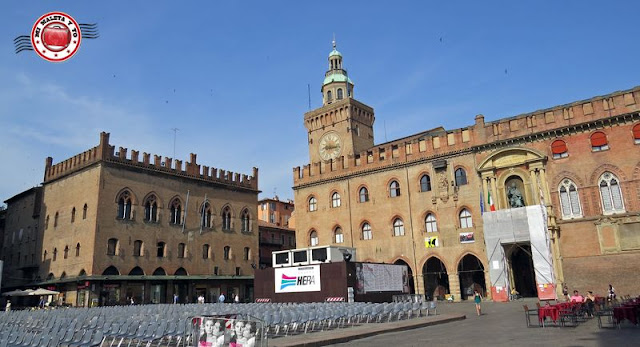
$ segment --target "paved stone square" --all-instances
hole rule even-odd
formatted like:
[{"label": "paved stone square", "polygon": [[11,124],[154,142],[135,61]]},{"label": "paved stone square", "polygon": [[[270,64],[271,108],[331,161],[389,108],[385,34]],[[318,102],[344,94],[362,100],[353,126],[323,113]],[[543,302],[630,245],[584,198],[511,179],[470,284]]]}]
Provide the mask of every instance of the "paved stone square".
[{"label": "paved stone square", "polygon": [[[527,299],[523,301],[504,303],[482,302],[483,316],[477,316],[473,302],[453,303],[439,303],[438,314],[444,316],[458,316],[463,313],[467,318],[446,323],[387,333],[353,340],[331,346],[367,347],[384,346],[402,347],[415,346],[512,346],[516,345],[527,346],[638,346],[640,339],[640,328],[626,323],[619,329],[598,329],[596,318],[582,322],[576,327],[526,327],[524,312],[522,307],[523,303],[535,308],[536,299]],[[299,345],[324,345],[310,341],[294,343],[293,339],[299,336],[274,339],[268,342],[270,346]],[[331,330],[332,337],[342,335],[346,338],[357,330],[347,329]],[[379,324],[381,329],[395,323],[401,324],[406,321]]]}]

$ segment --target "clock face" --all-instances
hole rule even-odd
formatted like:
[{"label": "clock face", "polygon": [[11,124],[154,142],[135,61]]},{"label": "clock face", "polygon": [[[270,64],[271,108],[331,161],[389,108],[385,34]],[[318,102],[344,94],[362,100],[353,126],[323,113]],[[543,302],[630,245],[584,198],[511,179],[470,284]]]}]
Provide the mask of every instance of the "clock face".
[{"label": "clock face", "polygon": [[341,140],[338,134],[334,132],[328,132],[321,137],[319,144],[319,154],[323,160],[329,160],[334,159],[340,155],[341,151]]}]

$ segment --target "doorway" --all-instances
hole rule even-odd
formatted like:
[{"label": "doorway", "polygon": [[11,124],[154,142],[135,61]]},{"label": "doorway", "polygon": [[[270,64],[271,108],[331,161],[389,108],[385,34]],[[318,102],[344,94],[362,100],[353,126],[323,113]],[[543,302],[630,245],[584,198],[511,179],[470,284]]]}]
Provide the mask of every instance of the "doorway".
[{"label": "doorway", "polygon": [[529,243],[523,244],[512,244],[505,247],[505,251],[509,264],[511,281],[521,296],[528,297],[537,297],[536,285],[534,267],[531,252],[531,247]]},{"label": "doorway", "polygon": [[478,258],[471,254],[466,254],[460,261],[458,265],[458,270],[460,286],[461,299],[466,300],[474,297],[474,291],[478,291],[483,297],[486,296],[486,290],[484,266]]},{"label": "doorway", "polygon": [[425,293],[427,300],[434,300],[432,299],[444,300],[446,295],[450,293],[449,282],[447,270],[443,262],[439,259],[435,257],[430,257],[423,267],[423,273]]}]

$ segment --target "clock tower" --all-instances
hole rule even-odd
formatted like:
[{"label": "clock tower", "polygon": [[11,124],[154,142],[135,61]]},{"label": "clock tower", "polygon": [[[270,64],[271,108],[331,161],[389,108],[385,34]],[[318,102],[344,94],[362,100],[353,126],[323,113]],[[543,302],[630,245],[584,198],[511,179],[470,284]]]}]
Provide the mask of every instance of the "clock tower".
[{"label": "clock tower", "polygon": [[322,161],[327,161],[341,157],[351,157],[372,147],[374,143],[373,133],[374,109],[354,99],[353,95],[354,85],[343,66],[341,53],[336,50],[336,44],[334,39],[333,48],[329,55],[329,69],[326,73],[321,91],[323,96],[323,106],[304,115],[305,126],[308,131],[309,157],[311,163]]}]

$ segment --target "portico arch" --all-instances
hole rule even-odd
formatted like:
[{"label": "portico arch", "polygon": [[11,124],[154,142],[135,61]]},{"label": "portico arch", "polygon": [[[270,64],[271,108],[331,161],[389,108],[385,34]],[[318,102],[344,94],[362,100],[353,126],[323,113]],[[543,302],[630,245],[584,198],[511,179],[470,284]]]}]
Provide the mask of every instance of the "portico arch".
[{"label": "portico arch", "polygon": [[409,294],[415,294],[415,286],[413,272],[411,267],[408,263],[408,262],[401,258],[400,258],[393,262],[395,263],[392,264],[399,265],[403,265],[407,266],[408,272],[408,276]]},{"label": "portico arch", "polygon": [[425,263],[422,270],[424,281],[425,294],[427,299],[430,300],[435,299],[444,300],[446,294],[450,294],[449,279],[445,264],[437,256],[431,256]]}]

